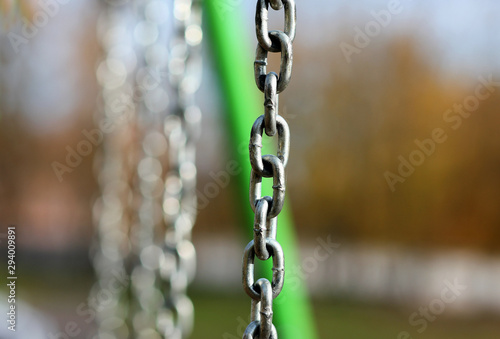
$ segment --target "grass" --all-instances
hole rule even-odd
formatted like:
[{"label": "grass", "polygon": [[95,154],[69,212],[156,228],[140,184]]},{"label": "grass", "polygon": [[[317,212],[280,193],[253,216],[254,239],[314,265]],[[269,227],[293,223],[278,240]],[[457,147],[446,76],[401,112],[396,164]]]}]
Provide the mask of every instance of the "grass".
[{"label": "grass", "polygon": [[[345,300],[333,299],[322,299],[313,301],[316,323],[320,339],[496,339],[500,338],[500,323],[498,316],[456,319],[448,317],[446,312],[428,325],[427,329],[422,334],[416,331],[418,327],[411,326],[408,321],[409,315],[418,310],[418,307],[404,309],[383,305],[367,304]],[[92,284],[91,278],[86,276],[61,277],[48,275],[32,277],[28,273],[20,275],[18,294],[44,313],[57,319],[61,327],[69,321],[75,321],[87,332],[93,332],[93,326],[88,326],[76,312],[77,305],[87,301],[87,294]],[[240,339],[247,324],[250,310],[250,300],[243,291],[231,294],[195,290],[190,293],[195,307],[195,328],[191,339]],[[401,331],[407,331],[411,336],[407,338],[399,335]],[[290,339],[311,339],[309,338],[286,338]],[[1,288],[5,293],[5,286]]]},{"label": "grass", "polygon": [[[412,327],[408,321],[408,316],[416,310],[403,310],[385,306],[364,304],[346,301],[332,300],[316,300],[314,304],[315,315],[320,339],[411,339],[496,339],[500,338],[500,322],[496,319],[489,319],[479,318],[471,320],[463,320],[452,319],[444,315],[429,323],[427,329],[420,334],[416,330],[420,327]],[[192,296],[196,309],[196,326],[192,339],[229,339],[240,338],[249,314],[250,302],[243,293],[236,297],[210,295],[197,293]],[[407,331],[411,337],[400,336],[401,331]],[[309,339],[307,338],[290,338],[294,339]]]}]

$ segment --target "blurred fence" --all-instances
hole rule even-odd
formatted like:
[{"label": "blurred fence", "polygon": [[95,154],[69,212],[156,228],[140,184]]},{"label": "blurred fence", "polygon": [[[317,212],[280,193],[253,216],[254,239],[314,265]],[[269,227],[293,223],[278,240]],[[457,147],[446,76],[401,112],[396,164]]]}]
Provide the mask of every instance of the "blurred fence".
[{"label": "blurred fence", "polygon": [[[354,298],[369,302],[378,302],[405,305],[426,305],[434,303],[439,307],[437,300],[444,300],[447,313],[453,314],[468,315],[486,311],[500,313],[500,291],[497,283],[500,279],[500,257],[490,257],[469,251],[424,251],[398,247],[379,246],[363,244],[345,244],[337,243],[329,236],[302,245],[301,250],[302,261],[300,267],[290,267],[287,271],[286,282],[293,286],[296,279],[305,279],[312,295],[322,297],[329,296]],[[197,279],[203,286],[228,291],[241,289],[240,260],[241,252],[238,240],[227,238],[205,238],[196,240],[199,260]]]}]

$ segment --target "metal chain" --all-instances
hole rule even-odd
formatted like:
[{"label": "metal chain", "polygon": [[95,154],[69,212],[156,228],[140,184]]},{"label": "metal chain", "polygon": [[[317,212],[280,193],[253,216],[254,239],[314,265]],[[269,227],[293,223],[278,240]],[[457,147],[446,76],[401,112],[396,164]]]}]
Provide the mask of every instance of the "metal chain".
[{"label": "metal chain", "polygon": [[94,268],[97,276],[97,281],[91,293],[91,300],[95,301],[91,306],[95,311],[98,328],[98,337],[106,339],[130,338],[130,328],[128,324],[128,311],[130,303],[128,295],[130,276],[128,261],[131,255],[130,231],[134,220],[133,208],[135,165],[137,157],[137,151],[134,140],[136,107],[133,99],[134,93],[134,75],[137,69],[135,48],[127,33],[136,16],[130,6],[106,6],[100,16],[97,29],[104,56],[97,69],[96,75],[101,88],[101,94],[98,101],[99,106],[96,115],[97,123],[104,133],[102,153],[97,156],[95,164],[101,195],[96,201],[93,208],[94,222],[97,226],[97,240],[92,251]]},{"label": "metal chain", "polygon": [[[195,271],[195,251],[191,241],[191,230],[196,218],[196,191],[195,143],[199,132],[201,113],[195,104],[194,94],[201,80],[201,14],[199,6],[191,0],[174,0],[172,14],[175,20],[169,20],[168,8],[165,2],[156,0],[135,0],[132,4],[111,2],[100,19],[100,35],[105,57],[101,65],[107,78],[100,82],[103,95],[103,108],[99,119],[112,115],[124,98],[131,98],[127,103],[130,112],[124,120],[120,113],[121,124],[116,124],[116,130],[104,138],[102,169],[98,176],[103,196],[96,201],[94,210],[98,227],[98,240],[93,259],[98,281],[93,291],[94,299],[105,293],[112,301],[96,305],[100,338],[165,338],[180,339],[189,337],[193,323],[193,306],[186,294],[187,285],[193,279]],[[166,24],[175,23],[173,36],[168,37]],[[116,276],[121,276],[122,288],[109,288],[117,285]],[[169,49],[166,40],[171,40]]]},{"label": "metal chain", "polygon": [[189,337],[193,326],[193,306],[186,294],[187,287],[193,278],[196,268],[194,247],[191,241],[191,231],[195,222],[197,209],[195,151],[195,144],[198,137],[201,119],[201,113],[195,102],[194,94],[199,86],[201,78],[201,43],[202,39],[201,20],[201,11],[198,3],[191,0],[175,0],[173,10],[175,21],[175,34],[172,40],[168,70],[170,87],[174,90],[174,106],[171,114],[164,121],[164,134],[167,140],[169,157],[168,161],[169,169],[165,176],[162,208],[165,228],[161,266],[161,276],[164,290],[168,291],[165,306],[162,311],[166,327],[162,330],[166,338],[179,339]]},{"label": "metal chain", "polygon": [[[250,182],[250,204],[255,214],[254,223],[254,238],[245,248],[243,260],[243,289],[252,298],[251,315],[251,322],[244,332],[243,339],[260,338],[260,339],[279,338],[272,322],[273,314],[272,304],[283,288],[285,271],[283,249],[276,239],[277,233],[277,218],[283,207],[285,194],[285,168],[288,160],[290,144],[290,134],[288,125],[283,117],[278,114],[278,94],[285,90],[289,83],[291,78],[293,56],[292,49],[292,43],[295,37],[296,25],[296,12],[294,0],[258,0],[255,19],[258,44],[254,66],[255,79],[257,86],[264,94],[264,114],[257,118],[252,127],[249,147],[250,161],[252,168]],[[254,265],[255,257],[264,261],[272,257],[273,265],[272,283],[263,277],[255,282],[254,273]],[[269,32],[267,23],[269,4],[275,11],[284,8],[285,22],[285,32],[274,30]],[[278,146],[277,155],[261,155],[263,131],[270,137],[278,135]],[[267,73],[267,58],[269,53],[281,52],[280,76],[273,72]],[[273,197],[266,196],[262,197],[261,190],[263,177],[273,178]]]}]

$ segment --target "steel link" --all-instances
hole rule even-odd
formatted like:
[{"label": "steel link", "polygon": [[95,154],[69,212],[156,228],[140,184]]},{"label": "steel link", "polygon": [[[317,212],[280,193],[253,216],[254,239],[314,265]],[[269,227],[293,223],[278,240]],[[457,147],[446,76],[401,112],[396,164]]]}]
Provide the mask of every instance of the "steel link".
[{"label": "steel link", "polygon": [[264,94],[265,92],[265,99],[264,103],[265,109],[264,119],[265,123],[265,129],[266,135],[270,136],[274,136],[276,132],[276,117],[278,109],[278,103],[277,84],[278,78],[277,73],[271,72],[266,76]]},{"label": "steel link", "polygon": [[260,311],[260,299],[258,300],[251,299],[251,322],[255,321],[260,322],[260,316],[261,318]]},{"label": "steel link", "polygon": [[[270,31],[269,36],[272,41],[280,46],[281,58],[280,70],[277,87],[277,93],[280,93],[285,90],[291,79],[293,58],[292,47],[292,43],[289,37],[284,33],[280,31]],[[258,43],[256,51],[256,59],[254,63],[254,75],[257,86],[263,93],[265,89],[265,82],[267,75],[267,67],[268,51]]]},{"label": "steel link", "polygon": [[282,50],[279,44],[274,41],[269,37],[268,26],[268,11],[269,3],[274,10],[280,10],[283,6],[283,2],[285,9],[284,13],[285,17],[285,28],[284,33],[289,37],[291,42],[294,42],[296,31],[296,6],[294,0],[258,0],[257,3],[255,20],[256,30],[256,35],[260,46],[270,52],[279,52]]},{"label": "steel link", "polygon": [[[262,158],[262,154],[261,150],[262,146],[262,139],[265,123],[265,115],[261,115],[254,123],[252,127],[249,147],[251,167],[255,172],[263,177],[272,177],[273,173],[269,168],[265,168]],[[290,143],[290,136],[289,127],[284,118],[277,114],[276,119],[276,124],[278,135],[278,146],[277,155],[285,168],[288,162]]]},{"label": "steel link", "polygon": [[[281,211],[284,205],[285,189],[285,171],[284,166],[280,159],[273,155],[265,155],[261,157],[265,167],[271,168],[273,175],[273,195],[270,206],[268,210],[267,218],[275,218]],[[255,212],[257,201],[261,199],[261,190],[262,176],[252,170],[251,172],[250,187],[250,203],[254,212]]]},{"label": "steel link", "polygon": [[[272,287],[272,295],[274,300],[278,296],[282,289],[284,281],[284,258],[283,251],[280,244],[275,239],[266,239],[266,247],[272,257],[273,263],[273,278],[271,283]],[[245,292],[254,300],[260,300],[260,294],[256,289],[254,283],[254,267],[255,255],[254,242],[253,240],[246,246],[243,259],[243,277],[242,279]]]},{"label": "steel link", "polygon": [[265,199],[259,199],[256,203],[255,217],[254,226],[254,245],[256,256],[261,260],[265,260],[269,259],[270,255],[266,247],[266,243],[267,229],[266,229],[268,206],[268,201]]},{"label": "steel link", "polygon": [[[260,336],[260,322],[258,321],[252,321],[247,327],[243,335],[243,339],[264,339],[264,337]],[[278,335],[275,327],[273,324],[272,328],[271,337],[270,335],[269,339],[277,339]]]},{"label": "steel link", "polygon": [[266,238],[276,240],[277,230],[277,217],[274,218],[268,219],[267,220],[266,227],[266,231],[267,233]]},{"label": "steel link", "polygon": [[[256,282],[254,286],[259,291],[261,296],[259,300],[251,299],[251,321],[249,333],[254,333],[253,331],[258,334],[260,332],[259,338],[271,338],[276,336],[275,329],[272,323],[273,312],[272,309],[272,290],[270,282],[266,278],[261,278]],[[252,328],[257,324],[258,329]]]},{"label": "steel link", "polygon": [[254,285],[255,288],[259,290],[261,296],[259,304],[260,324],[260,336],[263,338],[269,338],[272,332],[272,321],[273,317],[272,304],[273,300],[271,283],[265,278],[260,278]]}]

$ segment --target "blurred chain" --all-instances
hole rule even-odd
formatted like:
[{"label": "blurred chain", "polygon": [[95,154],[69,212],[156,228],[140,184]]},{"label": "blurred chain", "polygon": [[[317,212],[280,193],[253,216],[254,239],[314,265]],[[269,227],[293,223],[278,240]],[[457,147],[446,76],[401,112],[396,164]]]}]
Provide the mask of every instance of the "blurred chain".
[{"label": "blurred chain", "polygon": [[193,279],[196,268],[195,263],[195,250],[191,240],[191,231],[196,218],[197,206],[195,152],[195,144],[198,137],[201,119],[201,112],[195,103],[194,94],[199,86],[201,78],[201,43],[202,39],[201,20],[201,11],[198,3],[188,0],[174,0],[173,11],[175,22],[175,34],[172,40],[168,70],[170,87],[174,90],[175,103],[171,114],[164,121],[164,134],[167,140],[169,157],[168,162],[169,170],[165,176],[163,199],[162,203],[165,228],[163,247],[163,255],[160,262],[160,273],[164,291],[168,291],[164,306],[161,311],[163,324],[161,330],[165,337],[175,339],[187,338],[191,334],[193,323],[193,306],[186,294],[187,285]]},{"label": "blurred chain", "polygon": [[[201,79],[201,13],[198,4],[190,0],[174,0],[171,16],[167,2],[158,0],[108,1],[99,23],[99,33],[105,56],[96,73],[102,89],[102,108],[98,118],[103,120],[112,115],[116,116],[115,130],[104,138],[101,169],[98,175],[102,194],[95,204],[94,213],[98,229],[98,238],[93,259],[98,281],[92,293],[96,299],[104,293],[111,299],[96,306],[100,338],[166,338],[179,339],[189,337],[193,323],[193,306],[185,291],[195,272],[195,251],[191,241],[191,230],[196,218],[196,191],[195,145],[199,132],[201,113],[193,98]],[[168,25],[174,23],[173,36],[168,36]],[[122,278],[122,288],[116,288],[117,276]],[[128,107],[130,113],[122,114],[122,106]]]},{"label": "blurred chain", "polygon": [[[277,217],[283,208],[285,193],[285,168],[288,160],[290,137],[289,128],[284,118],[277,114],[278,110],[278,94],[285,90],[291,78],[293,55],[291,46],[295,36],[296,24],[296,13],[294,0],[258,0],[255,20],[258,43],[254,68],[255,78],[257,86],[264,94],[264,114],[259,117],[252,126],[249,148],[252,171],[250,181],[250,204],[255,214],[254,225],[254,238],[245,248],[243,260],[243,286],[246,293],[252,298],[251,317],[251,322],[244,332],[243,339],[259,338],[266,339],[279,337],[272,322],[273,314],[272,304],[274,299],[279,295],[283,287],[285,270],[283,250],[276,239],[277,231]],[[254,273],[255,257],[264,261],[272,257],[273,265],[272,283],[263,277],[255,282]],[[284,7],[285,23],[285,31],[268,31],[268,17],[269,5],[277,11]],[[263,131],[271,137],[277,134],[278,144],[277,155],[261,155]],[[281,52],[280,76],[273,72],[267,73],[267,60],[269,52]],[[273,178],[273,197],[262,196],[261,191],[263,177]]]},{"label": "blurred chain", "polygon": [[136,131],[135,127],[136,107],[134,100],[134,78],[137,67],[137,57],[133,41],[127,33],[135,22],[134,10],[128,6],[106,6],[100,16],[97,29],[98,36],[103,52],[103,58],[97,68],[96,76],[101,89],[96,117],[96,123],[104,133],[102,153],[96,156],[95,167],[102,195],[96,201],[93,208],[94,222],[97,226],[97,238],[93,250],[93,264],[98,279],[92,291],[90,300],[95,302],[89,306],[94,309],[98,326],[98,337],[103,339],[120,338],[130,338],[131,334],[128,322],[130,299],[128,295],[130,277],[129,260],[131,253],[130,231],[134,222],[134,191],[135,171],[138,155],[135,139]]}]

